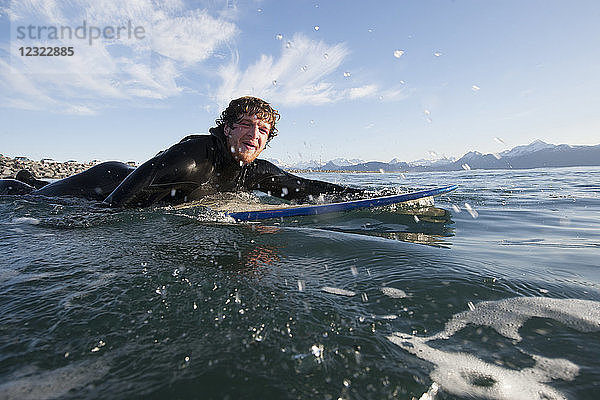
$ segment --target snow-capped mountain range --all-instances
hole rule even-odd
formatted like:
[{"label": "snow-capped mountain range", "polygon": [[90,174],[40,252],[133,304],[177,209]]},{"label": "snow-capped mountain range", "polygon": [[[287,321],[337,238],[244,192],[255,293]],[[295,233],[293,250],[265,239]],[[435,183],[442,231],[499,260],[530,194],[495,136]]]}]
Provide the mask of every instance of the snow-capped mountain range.
[{"label": "snow-capped mountain range", "polygon": [[267,159],[283,169],[310,170],[361,171],[378,171],[391,172],[414,171],[436,171],[470,169],[522,169],[548,167],[560,167],[600,165],[600,145],[590,146],[575,146],[563,144],[559,145],[550,144],[540,140],[537,140],[527,145],[521,145],[500,153],[484,154],[477,151],[470,151],[458,159],[444,157],[433,160],[422,159],[410,162],[403,162],[396,158],[388,162],[372,161],[368,162],[358,159],[337,158],[324,163],[314,160],[288,165],[279,160]]}]

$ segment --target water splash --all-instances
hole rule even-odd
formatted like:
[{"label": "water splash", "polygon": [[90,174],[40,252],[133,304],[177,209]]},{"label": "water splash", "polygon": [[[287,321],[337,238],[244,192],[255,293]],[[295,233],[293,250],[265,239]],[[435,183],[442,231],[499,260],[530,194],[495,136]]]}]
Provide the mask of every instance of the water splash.
[{"label": "water splash", "polygon": [[449,352],[430,347],[426,343],[429,339],[396,333],[387,338],[406,351],[434,364],[434,369],[430,374],[431,379],[447,392],[459,396],[504,400],[555,399],[565,399],[564,395],[544,383],[556,379],[571,381],[579,373],[579,368],[570,361],[563,359],[552,359],[539,356],[532,356],[535,362],[535,366],[518,371],[501,367],[492,363],[488,363],[470,354]]},{"label": "water splash", "polygon": [[534,362],[534,366],[518,370],[510,369],[486,362],[470,354],[444,351],[438,348],[431,347],[426,343],[433,340],[447,339],[468,325],[490,326],[501,335],[519,342],[522,338],[518,332],[525,322],[533,317],[553,319],[581,332],[600,332],[600,302],[576,299],[555,299],[543,297],[527,297],[492,301],[485,301],[477,304],[469,303],[469,310],[454,315],[442,332],[428,337],[421,337],[400,333],[393,333],[388,339],[406,351],[434,364],[434,369],[430,374],[431,379],[447,392],[460,396],[468,396],[491,399],[561,399],[566,396],[544,383],[557,379],[571,381],[579,372],[579,367],[569,360],[557,358],[549,358],[534,354],[529,354]]},{"label": "water splash", "polygon": [[383,294],[389,297],[394,298],[404,298],[408,297],[407,293],[403,290],[391,287],[383,287],[381,290]]},{"label": "water splash", "polygon": [[497,301],[486,301],[476,304],[474,309],[457,314],[446,324],[444,331],[434,337],[446,339],[469,324],[488,326],[494,329],[501,335],[518,341],[523,340],[517,331],[527,320],[533,317],[548,318],[558,321],[572,328],[582,332],[593,332],[600,331],[600,302],[576,299],[556,299],[544,297],[527,297],[523,298],[513,298]]},{"label": "water splash", "polygon": [[469,203],[464,203],[464,206],[467,211],[471,216],[471,217],[475,219],[476,218],[480,215],[479,214],[476,210],[475,211]]},{"label": "water splash", "polygon": [[14,224],[23,224],[36,225],[40,224],[40,220],[36,218],[30,217],[16,217],[18,218],[13,218],[11,222]]},{"label": "water splash", "polygon": [[326,286],[321,288],[321,290],[327,293],[345,296],[351,297],[356,295],[356,292],[355,292],[348,290],[332,287]]}]

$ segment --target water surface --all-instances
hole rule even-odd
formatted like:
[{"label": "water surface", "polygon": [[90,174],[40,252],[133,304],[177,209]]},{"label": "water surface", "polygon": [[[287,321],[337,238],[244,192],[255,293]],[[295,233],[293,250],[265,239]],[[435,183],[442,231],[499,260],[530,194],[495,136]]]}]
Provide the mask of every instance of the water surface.
[{"label": "water surface", "polygon": [[337,174],[311,173],[303,176],[382,191],[406,191],[458,184],[459,190],[435,199],[438,212],[386,208],[340,214],[239,224],[203,209],[176,210],[169,207],[113,212],[80,200],[0,197],[0,281],[0,398],[274,398],[386,398],[489,399],[548,398],[596,399],[600,386],[600,171],[597,167],[506,171],[475,171],[399,174]]}]

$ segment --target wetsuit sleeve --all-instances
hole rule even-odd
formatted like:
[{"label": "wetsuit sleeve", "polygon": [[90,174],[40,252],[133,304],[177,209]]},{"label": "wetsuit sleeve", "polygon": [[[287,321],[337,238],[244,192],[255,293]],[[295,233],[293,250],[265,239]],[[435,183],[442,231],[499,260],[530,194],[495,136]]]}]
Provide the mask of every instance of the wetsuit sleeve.
[{"label": "wetsuit sleeve", "polygon": [[204,170],[209,163],[197,162],[198,153],[192,158],[193,149],[186,148],[185,144],[179,143],[164,151],[142,164],[125,179],[104,201],[112,207],[137,207],[150,205],[168,196],[175,196],[177,190],[183,190],[188,192],[199,186],[210,172]]},{"label": "wetsuit sleeve", "polygon": [[282,170],[273,164],[265,160],[256,160],[253,164],[249,172],[247,183],[247,189],[252,190],[258,190],[267,193],[271,195],[289,200],[305,200],[322,195],[360,195],[365,192],[359,189],[338,185],[322,181],[302,178]]}]

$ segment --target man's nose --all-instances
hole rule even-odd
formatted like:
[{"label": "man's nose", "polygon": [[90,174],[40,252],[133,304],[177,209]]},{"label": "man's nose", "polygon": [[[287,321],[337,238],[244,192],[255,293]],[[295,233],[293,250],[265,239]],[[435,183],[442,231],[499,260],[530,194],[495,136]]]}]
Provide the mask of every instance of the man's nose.
[{"label": "man's nose", "polygon": [[258,138],[260,134],[260,128],[257,124],[253,124],[250,130],[250,131],[252,138]]}]

